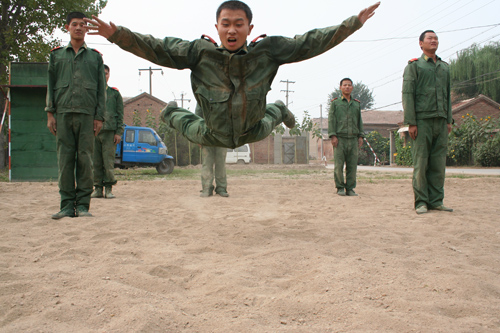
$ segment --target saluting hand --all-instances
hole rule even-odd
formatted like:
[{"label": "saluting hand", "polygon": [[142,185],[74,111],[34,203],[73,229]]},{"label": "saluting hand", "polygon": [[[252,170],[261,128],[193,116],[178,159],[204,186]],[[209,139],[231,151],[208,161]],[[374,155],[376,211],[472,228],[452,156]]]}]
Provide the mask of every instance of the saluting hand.
[{"label": "saluting hand", "polygon": [[363,25],[369,18],[371,18],[375,13],[375,9],[379,7],[380,3],[380,1],[373,5],[360,11],[359,15],[358,13],[358,18]]},{"label": "saluting hand", "polygon": [[100,35],[108,39],[110,37],[116,32],[117,28],[115,24],[111,22],[108,24],[105,22],[96,17],[96,16],[92,15],[93,19],[93,20],[84,17],[84,21],[93,25],[89,25],[85,26],[89,35]]}]

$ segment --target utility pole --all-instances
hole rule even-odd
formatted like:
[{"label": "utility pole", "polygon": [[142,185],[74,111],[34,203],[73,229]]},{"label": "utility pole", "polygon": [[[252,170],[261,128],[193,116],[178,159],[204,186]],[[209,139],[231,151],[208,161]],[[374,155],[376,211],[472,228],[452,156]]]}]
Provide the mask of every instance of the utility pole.
[{"label": "utility pole", "polygon": [[161,68],[153,69],[150,67],[147,69],[139,69],[139,75],[141,75],[141,71],[149,71],[149,94],[152,95],[152,79],[153,71],[155,71],[160,70],[162,75],[163,75],[163,70]]},{"label": "utility pole", "polygon": [[285,92],[286,94],[286,105],[288,108],[289,103],[288,102],[289,93],[295,91],[290,91],[289,88],[289,84],[293,84],[296,82],[294,81],[289,81],[288,79],[285,81],[281,80],[280,82],[282,82],[286,83],[286,90],[281,90],[281,92]]},{"label": "utility pole", "polygon": [[[186,95],[183,91],[181,94],[181,98],[179,99],[175,99],[176,101],[179,100],[181,101],[181,108],[183,108],[183,105],[184,101],[190,102],[192,100],[188,99],[185,99],[184,96]],[[192,164],[191,157],[191,143],[188,139],[188,160],[190,166]]]},{"label": "utility pole", "polygon": [[181,106],[183,109],[183,102],[185,101],[189,102],[192,100],[188,99],[186,99],[183,97],[187,95],[185,93],[181,93],[181,98],[179,99],[174,99],[177,101],[181,101]]}]

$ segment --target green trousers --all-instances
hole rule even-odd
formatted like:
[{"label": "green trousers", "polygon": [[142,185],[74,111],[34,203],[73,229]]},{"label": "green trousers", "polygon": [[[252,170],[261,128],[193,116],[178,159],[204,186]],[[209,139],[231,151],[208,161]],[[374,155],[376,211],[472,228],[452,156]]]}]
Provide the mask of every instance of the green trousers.
[{"label": "green trousers", "polygon": [[226,167],[225,163],[227,152],[227,148],[216,147],[212,147],[202,146],[202,154],[203,160],[201,174],[202,190],[211,192],[214,188],[213,183],[215,177],[215,185],[216,183],[215,191],[216,193],[223,192],[227,192],[227,186]]},{"label": "green trousers", "polygon": [[93,160],[94,172],[94,186],[98,186],[102,187],[115,185],[117,182],[114,175],[114,166],[116,146],[114,143],[115,130],[102,130],[95,139],[94,156]]},{"label": "green trousers", "polygon": [[443,204],[444,194],[444,186],[446,162],[448,135],[447,120],[444,118],[430,118],[432,119],[417,120],[417,136],[415,140],[411,140],[411,149],[414,167],[413,178],[414,202],[415,207],[425,204],[429,208],[437,207]]},{"label": "green trousers", "polygon": [[[356,186],[356,177],[358,157],[358,137],[350,138],[346,138],[338,137],[338,144],[336,148],[334,148],[334,175],[335,185],[337,189],[353,190]],[[344,175],[343,171],[345,163],[346,175],[344,183]]]},{"label": "green trousers", "polygon": [[[161,117],[163,121],[178,131],[191,142],[205,146],[211,146],[231,148],[233,149],[248,143],[260,141],[272,133],[275,127],[281,123],[286,115],[287,111],[286,107],[272,103],[266,105],[266,109],[265,116],[254,126],[246,132],[241,134],[236,133],[232,136],[223,136],[206,126],[205,120],[188,110],[182,108],[167,106],[162,112]],[[225,126],[231,126],[230,123]]]},{"label": "green trousers", "polygon": [[94,119],[93,115],[74,113],[56,113],[56,120],[57,127],[56,136],[56,143],[59,173],[58,177],[59,191],[61,199],[60,209],[70,209],[81,206],[89,209],[90,205],[90,197],[93,190],[93,170],[92,161],[94,146],[94,129],[93,125]]}]

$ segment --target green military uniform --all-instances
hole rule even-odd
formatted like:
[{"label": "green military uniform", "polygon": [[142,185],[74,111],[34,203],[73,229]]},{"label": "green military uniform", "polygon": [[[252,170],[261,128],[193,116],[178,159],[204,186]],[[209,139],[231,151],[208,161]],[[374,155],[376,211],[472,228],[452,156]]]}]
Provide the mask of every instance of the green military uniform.
[{"label": "green military uniform", "polygon": [[[202,191],[201,196],[212,196],[214,189],[213,182],[215,177],[215,192],[223,196],[227,196],[227,182],[226,167],[225,160],[226,162],[227,149],[222,147],[218,147],[202,146],[202,156],[203,158],[201,174]],[[203,114],[200,107],[197,104],[196,111],[196,115],[203,117]]]},{"label": "green military uniform", "polygon": [[102,129],[95,140],[94,159],[94,185],[102,194],[102,188],[112,186],[117,183],[113,172],[116,146],[114,143],[114,136],[117,135],[121,136],[124,132],[123,117],[123,100],[121,95],[117,88],[112,88],[108,86],[106,89],[106,111],[104,117],[105,121]]},{"label": "green military uniform", "polygon": [[420,58],[411,60],[404,70],[402,94],[404,113],[404,124],[417,126],[418,133],[416,139],[411,142],[411,146],[414,168],[413,177],[414,203],[416,208],[425,205],[430,209],[442,206],[444,197],[444,187],[448,134],[447,124],[452,124],[450,76],[449,65],[438,57],[436,63],[424,53]]},{"label": "green military uniform", "polygon": [[[349,102],[343,95],[341,98],[337,98],[332,101],[329,113],[328,128],[328,134],[330,138],[334,136],[338,137],[338,145],[334,149],[334,175],[335,185],[338,190],[347,190],[348,193],[356,187],[356,177],[358,157],[358,139],[364,137],[364,132],[361,112],[360,101],[352,98]],[[344,182],[344,163],[346,171],[346,177]]]},{"label": "green military uniform", "polygon": [[105,77],[102,57],[100,53],[84,45],[75,53],[70,42],[67,46],[54,49],[50,54],[48,70],[48,80],[46,106],[45,111],[55,113],[57,127],[56,136],[57,153],[59,173],[59,187],[61,199],[60,210],[70,210],[81,207],[88,210],[93,186],[93,178],[92,161],[94,145],[94,120],[104,121],[105,99]]},{"label": "green military uniform", "polygon": [[266,96],[280,65],[297,62],[314,57],[334,47],[362,26],[358,18],[354,15],[338,26],[312,30],[304,34],[289,38],[278,36],[266,37],[258,42],[253,42],[232,53],[210,41],[203,38],[191,42],[177,38],[167,37],[163,39],[156,39],[151,36],[133,33],[122,26],[108,39],[127,51],[162,66],[179,69],[192,69],[191,77],[192,89],[198,104],[203,110],[204,120],[187,110],[169,104],[162,114],[163,120],[179,131],[191,141],[202,145],[234,148],[247,143],[258,141],[268,136],[276,126],[287,118],[288,110],[283,103],[266,104]]}]

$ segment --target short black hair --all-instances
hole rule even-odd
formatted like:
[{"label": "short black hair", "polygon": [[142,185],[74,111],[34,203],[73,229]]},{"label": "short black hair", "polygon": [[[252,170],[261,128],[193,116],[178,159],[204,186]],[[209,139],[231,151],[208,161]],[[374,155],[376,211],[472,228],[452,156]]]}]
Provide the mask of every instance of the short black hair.
[{"label": "short black hair", "polygon": [[218,22],[219,17],[221,12],[223,9],[236,10],[243,10],[245,13],[250,24],[252,22],[252,18],[253,18],[252,12],[249,6],[243,2],[238,0],[230,0],[222,3],[218,8],[216,14],[216,21]]},{"label": "short black hair", "polygon": [[343,78],[340,82],[340,86],[342,86],[343,82],[343,81],[347,80],[351,82],[351,86],[353,83],[353,81],[349,78]]},{"label": "short black hair", "polygon": [[77,18],[81,19],[86,18],[86,15],[84,13],[80,12],[70,12],[67,16],[66,20],[66,24],[69,25],[72,19]]},{"label": "short black hair", "polygon": [[434,33],[434,34],[436,33],[432,30],[427,30],[425,31],[420,35],[419,40],[421,42],[423,42],[425,38],[426,33]]},{"label": "short black hair", "polygon": [[104,65],[104,69],[108,71],[109,74],[110,71],[109,66],[105,64]]}]

